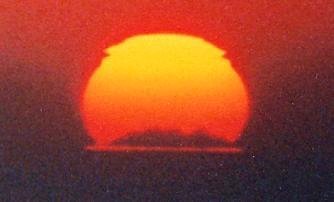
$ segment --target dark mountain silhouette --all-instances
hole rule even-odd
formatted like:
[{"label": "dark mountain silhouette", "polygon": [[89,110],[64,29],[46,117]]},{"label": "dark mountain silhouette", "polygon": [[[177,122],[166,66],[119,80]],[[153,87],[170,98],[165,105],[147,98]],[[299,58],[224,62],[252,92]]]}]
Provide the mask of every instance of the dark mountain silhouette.
[{"label": "dark mountain silhouette", "polygon": [[220,139],[213,138],[202,132],[197,132],[190,135],[184,135],[175,131],[166,132],[154,131],[146,131],[148,132],[131,134],[130,135],[117,140],[111,144],[115,145],[138,146],[157,146],[190,147],[205,147],[216,146],[214,147],[221,146],[232,146],[232,144],[226,142]]}]

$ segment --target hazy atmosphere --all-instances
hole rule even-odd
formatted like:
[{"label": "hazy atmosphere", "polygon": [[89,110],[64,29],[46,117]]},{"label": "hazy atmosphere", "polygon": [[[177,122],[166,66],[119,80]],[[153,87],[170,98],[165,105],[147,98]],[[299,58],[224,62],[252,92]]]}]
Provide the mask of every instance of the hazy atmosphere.
[{"label": "hazy atmosphere", "polygon": [[[27,1],[12,0],[0,3],[0,200],[20,201],[28,199],[35,200],[115,200],[124,201],[173,200],[177,201],[188,200],[211,201],[295,200],[299,201],[328,200],[334,196],[333,183],[333,131],[334,39],[334,3],[330,1],[264,1],[152,1],[148,0],[138,1],[43,1],[39,0]],[[88,80],[105,55],[104,49],[133,36],[154,33],[173,33],[191,35],[203,38],[226,52],[224,57],[228,58],[243,81],[249,93],[250,107],[249,121],[235,145],[243,149],[243,153],[231,154],[160,152],[93,152],[83,149],[93,141],[85,130],[80,111],[80,101]],[[168,138],[157,133],[135,138],[131,137],[128,141],[132,144],[152,145],[156,143],[169,145],[175,141],[188,145],[195,145],[202,141],[211,144],[212,140],[199,135],[183,140],[176,134]]]}]

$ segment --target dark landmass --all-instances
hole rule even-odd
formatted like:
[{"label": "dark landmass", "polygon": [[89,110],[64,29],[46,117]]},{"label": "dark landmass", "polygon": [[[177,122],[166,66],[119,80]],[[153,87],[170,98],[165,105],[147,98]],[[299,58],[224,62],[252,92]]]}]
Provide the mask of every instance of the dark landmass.
[{"label": "dark landmass", "polygon": [[199,132],[188,135],[184,135],[175,131],[170,132],[148,131],[148,132],[137,134],[132,134],[126,137],[124,137],[112,143],[112,145],[140,146],[150,146],[187,147],[209,147],[230,146],[235,146],[234,144],[228,143],[224,140],[211,137],[204,133]]}]

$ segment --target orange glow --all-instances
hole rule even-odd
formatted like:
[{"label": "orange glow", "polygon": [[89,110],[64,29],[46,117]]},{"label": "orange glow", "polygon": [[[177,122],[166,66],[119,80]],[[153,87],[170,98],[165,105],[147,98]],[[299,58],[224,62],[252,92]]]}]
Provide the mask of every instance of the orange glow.
[{"label": "orange glow", "polygon": [[203,39],[186,35],[166,34],[154,34],[150,35],[140,35],[129,38],[121,43],[106,49],[107,55],[92,75],[84,92],[81,107],[85,126],[91,136],[95,141],[96,146],[106,146],[114,141],[131,133],[144,132],[148,130],[167,131],[177,130],[183,135],[190,135],[197,131],[204,131],[211,137],[233,142],[239,138],[249,115],[249,102],[246,90],[240,78],[231,65],[230,61],[224,57],[224,52]]}]

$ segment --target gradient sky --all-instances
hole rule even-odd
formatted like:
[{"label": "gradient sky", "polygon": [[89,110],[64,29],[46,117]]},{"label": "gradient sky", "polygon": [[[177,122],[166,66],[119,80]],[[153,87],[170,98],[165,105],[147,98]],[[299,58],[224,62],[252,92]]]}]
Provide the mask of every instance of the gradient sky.
[{"label": "gradient sky", "polygon": [[306,1],[297,0],[283,1],[271,1],[267,0],[249,1],[161,1],[146,0],[138,1],[107,0],[93,1],[47,1],[37,0],[25,1],[14,0],[0,2],[0,137],[4,158],[10,161],[18,157],[13,154],[28,151],[34,154],[41,150],[52,153],[66,148],[72,150],[86,145],[90,140],[83,129],[78,108],[80,94],[90,75],[103,56],[103,49],[126,38],[137,34],[166,32],[190,34],[204,38],[227,51],[226,55],[246,83],[250,93],[252,105],[252,114],[244,136],[240,143],[252,153],[271,153],[293,159],[316,151],[328,154],[332,148],[333,136],[333,108],[331,102],[333,98],[334,40],[334,2],[330,0]]},{"label": "gradient sky", "polygon": [[[18,127],[22,131],[33,129],[52,130],[42,125],[49,125],[45,118],[55,124],[55,129],[61,131],[68,123],[58,125],[57,121],[64,122],[64,119],[74,120],[70,130],[80,131],[80,123],[77,119],[78,99],[87,79],[103,56],[103,48],[135,34],[165,32],[187,33],[205,38],[228,52],[226,55],[246,82],[252,98],[253,108],[253,116],[248,128],[253,133],[260,133],[266,136],[269,141],[280,133],[285,133],[293,127],[296,138],[302,140],[320,131],[326,130],[326,122],[329,117],[330,74],[333,70],[332,57],[334,44],[332,37],[334,32],[333,19],[333,3],[329,1],[306,2],[302,1],[286,1],[282,2],[262,1],[251,2],[197,1],[190,2],[170,1],[133,1],[129,2],[117,1],[100,1],[96,2],[66,1],[49,2],[43,1],[11,1],[0,4],[0,31],[1,85],[0,98],[2,106],[3,120],[14,119],[2,127],[3,133],[20,133]],[[273,134],[263,134],[264,129]],[[82,137],[68,137],[81,140]],[[40,122],[37,127],[36,122]]]}]

